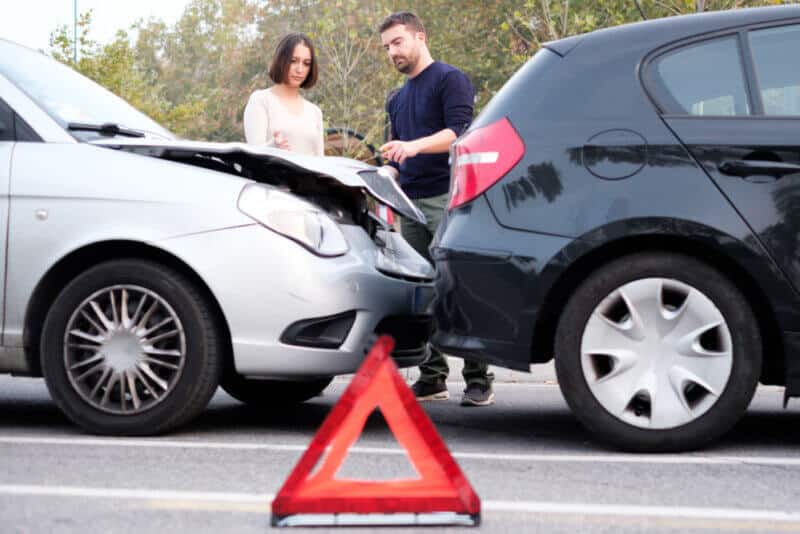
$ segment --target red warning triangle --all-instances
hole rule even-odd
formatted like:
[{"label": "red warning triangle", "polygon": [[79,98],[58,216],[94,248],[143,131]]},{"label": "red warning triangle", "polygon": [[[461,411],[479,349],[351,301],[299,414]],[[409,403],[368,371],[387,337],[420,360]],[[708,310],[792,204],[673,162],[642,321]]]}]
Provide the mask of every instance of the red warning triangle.
[{"label": "red warning triangle", "polygon": [[[381,336],[342,396],[326,419],[272,503],[273,519],[298,514],[369,514],[450,512],[479,516],[480,500],[456,463],[428,417],[401,376],[390,356],[394,341],[389,336]],[[335,476],[350,449],[360,435],[367,419],[375,407],[379,408],[395,437],[406,450],[419,475],[417,479],[382,481],[339,479]],[[314,467],[327,451],[327,456],[315,471]]]}]

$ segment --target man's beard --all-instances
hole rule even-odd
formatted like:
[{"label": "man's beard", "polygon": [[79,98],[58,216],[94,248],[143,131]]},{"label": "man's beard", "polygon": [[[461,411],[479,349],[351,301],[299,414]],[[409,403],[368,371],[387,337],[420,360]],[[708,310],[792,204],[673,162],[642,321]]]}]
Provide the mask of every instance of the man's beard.
[{"label": "man's beard", "polygon": [[407,74],[413,70],[417,60],[410,57],[401,58],[406,62],[404,64],[400,64],[396,61],[393,62],[397,70],[403,74]]}]

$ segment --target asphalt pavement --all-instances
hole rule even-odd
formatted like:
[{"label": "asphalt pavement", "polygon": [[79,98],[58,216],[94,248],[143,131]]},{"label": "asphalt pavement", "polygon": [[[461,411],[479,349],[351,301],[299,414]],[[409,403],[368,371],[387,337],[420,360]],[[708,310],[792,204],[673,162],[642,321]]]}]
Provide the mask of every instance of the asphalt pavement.
[{"label": "asphalt pavement", "polygon": [[[704,451],[674,455],[630,455],[608,450],[593,440],[568,411],[552,375],[545,369],[529,381],[500,380],[496,385],[497,403],[489,408],[464,408],[457,405],[463,383],[451,382],[451,401],[425,404],[425,409],[483,502],[482,527],[420,528],[414,532],[728,532],[800,532],[800,399],[783,411],[781,388],[761,387],[746,417],[723,439]],[[0,381],[0,531],[5,533],[72,532],[263,532],[269,529],[269,504],[348,382],[338,378],[322,396],[301,405],[257,409],[240,404],[220,391],[202,416],[182,430],[159,438],[117,439],[86,435],[66,420],[49,400],[42,380],[1,376]],[[379,414],[374,414],[346,460],[338,476],[379,479],[411,476],[413,469]],[[362,529],[290,529],[305,532],[366,532]],[[381,532],[397,532],[402,529],[384,528]]]}]

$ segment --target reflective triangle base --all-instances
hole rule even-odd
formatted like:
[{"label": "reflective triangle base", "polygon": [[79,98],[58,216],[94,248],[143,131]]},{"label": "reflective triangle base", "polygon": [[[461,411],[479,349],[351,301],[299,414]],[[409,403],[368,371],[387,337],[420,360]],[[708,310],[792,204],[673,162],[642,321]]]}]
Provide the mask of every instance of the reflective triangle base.
[{"label": "reflective triangle base", "polygon": [[437,512],[435,513],[406,513],[384,514],[377,513],[357,514],[348,513],[336,514],[302,514],[283,516],[271,515],[271,526],[282,527],[346,526],[478,526],[480,522],[480,515],[472,515],[449,512]]}]

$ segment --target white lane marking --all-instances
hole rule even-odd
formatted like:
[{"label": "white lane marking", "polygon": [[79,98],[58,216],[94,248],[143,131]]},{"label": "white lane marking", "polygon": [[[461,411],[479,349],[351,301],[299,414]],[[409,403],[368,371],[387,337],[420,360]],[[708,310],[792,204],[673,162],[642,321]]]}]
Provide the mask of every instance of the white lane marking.
[{"label": "white lane marking", "polygon": [[0,484],[0,495],[71,497],[107,499],[155,500],[197,501],[206,502],[249,503],[267,503],[274,498],[274,494],[261,494],[218,492],[205,492],[162,490],[82,487],[76,486],[50,486],[15,484]]},{"label": "white lane marking", "polygon": [[[749,521],[800,522],[800,512],[759,509],[742,509],[666,506],[649,506],[583,503],[558,503],[554,502],[483,500],[481,509],[486,512],[513,512],[587,516],[614,516]],[[263,494],[224,492],[209,492],[64,486],[12,485],[0,485],[0,495],[43,497],[57,497],[151,501],[161,501],[159,508],[170,508],[170,501],[180,508],[186,508],[188,503],[207,504],[220,504],[241,505],[254,504],[260,506],[240,509],[244,511],[260,511],[266,513],[275,494]]]},{"label": "white lane marking", "polygon": [[[554,463],[622,463],[649,464],[695,464],[800,466],[800,457],[760,456],[717,456],[694,454],[673,454],[655,455],[639,454],[517,454],[479,453],[454,451],[450,453],[457,459]],[[64,438],[29,436],[0,436],[0,444],[19,445],[45,445],[99,447],[135,447],[218,450],[304,452],[309,444],[282,444],[177,440],[166,440],[158,438]],[[356,446],[349,451],[356,454],[395,455],[406,455],[405,450],[400,448]]]},{"label": "white lane marking", "polygon": [[527,501],[501,501],[487,500],[482,502],[482,509],[488,511],[545,513],[558,514],[603,516],[621,516],[725,520],[773,521],[780,522],[800,522],[800,512],[778,510],[714,508],[696,507],[654,506],[547,502]]},{"label": "white lane marking", "polygon": [[179,440],[168,440],[156,438],[62,438],[31,436],[0,436],[0,444],[17,444],[104,447],[134,447],[157,448],[209,449],[288,451],[293,452],[306,450],[308,445],[274,444],[235,442],[222,442]]}]

